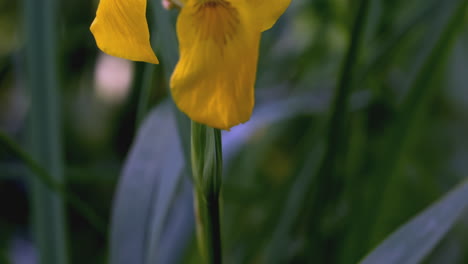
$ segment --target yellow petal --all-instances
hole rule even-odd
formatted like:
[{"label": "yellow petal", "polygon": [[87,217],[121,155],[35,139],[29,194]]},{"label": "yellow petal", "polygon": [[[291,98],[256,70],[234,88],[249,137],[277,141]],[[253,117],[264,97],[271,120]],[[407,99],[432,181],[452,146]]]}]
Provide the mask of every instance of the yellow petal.
[{"label": "yellow petal", "polygon": [[259,27],[262,32],[269,29],[275,24],[278,19],[286,10],[290,4],[291,0],[241,0],[243,5],[248,9],[251,17]]},{"label": "yellow petal", "polygon": [[180,58],[171,79],[171,91],[177,106],[193,120],[216,128],[225,129],[247,121],[251,115],[254,103],[254,87],[260,37],[260,33],[248,24],[245,10],[237,8],[225,0],[216,0],[214,1],[189,1],[182,9],[177,22],[177,32],[179,40]]},{"label": "yellow petal", "polygon": [[146,0],[101,0],[98,7],[96,17],[91,26],[91,30],[98,46],[101,50],[110,55],[136,61],[144,61],[157,64],[158,60],[155,55],[151,47],[148,25],[146,19]]}]

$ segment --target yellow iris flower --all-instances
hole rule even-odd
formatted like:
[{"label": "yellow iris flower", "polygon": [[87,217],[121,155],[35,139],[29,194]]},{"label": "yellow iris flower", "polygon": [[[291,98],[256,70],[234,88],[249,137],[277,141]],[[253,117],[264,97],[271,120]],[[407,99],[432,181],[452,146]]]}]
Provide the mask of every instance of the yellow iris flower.
[{"label": "yellow iris flower", "polygon": [[[178,0],[181,8],[177,23],[177,33],[179,42],[180,58],[172,76],[170,84],[172,95],[177,106],[193,120],[216,128],[227,129],[249,120],[254,104],[254,88],[260,39],[262,32],[272,27],[289,5],[291,0]],[[100,49],[108,54],[132,60],[159,63],[151,47],[148,26],[146,19],[146,0],[101,0],[91,30]]]}]

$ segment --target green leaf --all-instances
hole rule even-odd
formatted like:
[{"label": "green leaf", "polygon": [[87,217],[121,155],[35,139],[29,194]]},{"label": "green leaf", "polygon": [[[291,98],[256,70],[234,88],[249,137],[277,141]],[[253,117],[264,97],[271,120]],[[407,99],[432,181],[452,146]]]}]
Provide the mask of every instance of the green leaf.
[{"label": "green leaf", "polygon": [[[155,108],[147,117],[140,130],[124,167],[115,200],[111,226],[110,264],[129,263],[173,263],[170,259],[181,255],[172,252],[182,252],[176,249],[182,248],[193,233],[194,225],[191,190],[191,184],[183,168],[183,158],[180,142],[175,124],[173,106],[167,102]],[[256,131],[264,127],[292,117],[298,113],[306,113],[317,114],[324,111],[326,105],[317,106],[308,104],[309,100],[302,97],[292,98],[259,107],[259,111],[252,117],[253,121],[235,128],[231,132],[224,134],[223,153],[229,154],[225,162],[232,160],[240,147],[244,145]]]},{"label": "green leaf", "polygon": [[377,263],[381,264],[390,263],[409,264],[418,263],[424,260],[424,259],[451,228],[461,217],[468,208],[468,181],[467,181],[444,196],[441,200],[437,202],[397,230],[359,263],[364,264],[372,264]]},{"label": "green leaf", "polygon": [[[27,84],[29,89],[31,101],[29,116],[29,130],[28,136],[31,155],[55,181],[60,183],[64,181],[60,118],[57,55],[57,15],[57,1],[53,0],[38,1],[34,0],[26,0],[24,4],[24,10],[26,41]],[[51,190],[42,182],[35,177],[31,181],[31,203],[33,220],[34,239],[38,249],[38,263],[47,264],[64,264],[68,262],[64,200]]]},{"label": "green leaf", "polygon": [[[0,145],[15,156],[24,163],[27,168],[31,172],[30,176],[35,177],[30,180],[36,182],[45,188],[44,191],[51,192],[55,195],[58,195],[74,209],[82,215],[95,230],[104,236],[105,232],[105,223],[96,212],[79,198],[78,196],[71,192],[67,191],[67,190],[62,182],[58,181],[52,176],[48,172],[45,168],[41,166],[38,162],[10,138],[4,132],[0,131]],[[17,173],[21,171],[22,167],[15,167],[13,170]],[[13,173],[13,179],[20,176]]]},{"label": "green leaf", "polygon": [[[346,131],[349,123],[349,109],[352,90],[355,84],[355,79],[360,56],[362,51],[369,12],[373,0],[361,0],[358,4],[350,34],[351,38],[346,51],[342,64],[334,93],[334,98],[332,104],[326,129],[324,133],[325,141],[325,149],[322,157],[314,180],[309,181],[308,191],[305,199],[309,202],[308,211],[305,217],[308,224],[305,233],[318,233],[317,228],[320,224],[321,216],[324,215],[326,210],[336,202],[337,197],[336,193],[342,192],[342,186],[339,168],[343,166],[344,162],[343,154],[348,152],[347,148],[349,141]],[[317,262],[323,262],[327,259],[325,251],[327,237],[319,233],[315,238],[314,242],[308,245],[308,251],[312,253],[315,257]]]},{"label": "green leaf", "polygon": [[[138,135],[124,166],[114,202],[111,224],[110,255],[110,263],[115,264],[138,263],[175,263],[187,241],[187,236],[192,235],[193,223],[193,214],[191,210],[191,198],[190,185],[186,176],[182,149],[178,135],[173,111],[170,102],[165,102],[157,107],[150,113],[139,131]],[[169,217],[177,214],[177,218]]]},{"label": "green leaf", "polygon": [[378,213],[371,229],[370,242],[374,243],[380,240],[386,233],[390,227],[393,215],[393,210],[388,210],[398,206],[394,198],[395,194],[399,192],[400,187],[398,183],[402,175],[398,173],[404,161],[404,154],[416,136],[416,132],[418,122],[427,112],[430,108],[430,99],[434,96],[436,91],[442,87],[436,86],[436,82],[443,72],[444,67],[456,40],[461,28],[468,3],[466,0],[458,0],[450,5],[448,11],[449,16],[446,21],[442,21],[440,34],[439,32],[433,34],[438,37],[431,51],[425,59],[423,65],[419,68],[418,73],[412,83],[411,88],[402,105],[394,123],[389,129],[387,144],[383,149],[385,150],[377,166],[377,171],[373,173],[380,176],[374,180],[379,183],[375,191],[378,196],[376,197]]},{"label": "green leaf", "polygon": [[[373,77],[377,76],[389,66],[393,59],[401,48],[414,33],[421,24],[428,23],[434,23],[434,18],[437,14],[448,2],[437,1],[433,1],[419,11],[418,9],[418,13],[407,20],[397,31],[393,38],[387,43],[383,47],[379,47],[378,51],[372,57],[367,65],[359,75],[359,83],[363,82],[365,78]],[[378,43],[373,43],[373,46],[378,46]]]},{"label": "green leaf", "polygon": [[303,202],[308,192],[311,181],[315,180],[314,175],[317,175],[318,165],[323,156],[323,144],[316,144],[316,142],[309,142],[305,144],[312,147],[312,149],[308,155],[304,158],[304,163],[295,179],[282,207],[282,212],[280,216],[273,232],[272,237],[267,245],[266,252],[266,259],[265,263],[284,263],[287,252],[281,249],[287,248],[290,238],[290,234],[298,218],[304,205]]}]

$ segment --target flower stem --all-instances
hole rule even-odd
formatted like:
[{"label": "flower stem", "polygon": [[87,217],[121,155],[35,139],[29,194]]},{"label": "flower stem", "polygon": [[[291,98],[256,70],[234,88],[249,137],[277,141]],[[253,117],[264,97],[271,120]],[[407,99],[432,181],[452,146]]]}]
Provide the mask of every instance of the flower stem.
[{"label": "flower stem", "polygon": [[195,192],[194,196],[197,225],[197,235],[200,251],[205,263],[209,263],[218,264],[222,263],[220,220],[219,198],[222,176],[222,159],[221,136],[220,130],[205,126],[192,121],[191,130],[191,151],[192,173],[195,188]]},{"label": "flower stem", "polygon": [[221,245],[220,219],[219,210],[219,198],[214,196],[206,197],[205,198],[201,192],[196,191],[195,197],[195,201],[197,225],[197,235],[201,254],[204,259],[205,263],[214,263],[219,264],[222,262]]}]

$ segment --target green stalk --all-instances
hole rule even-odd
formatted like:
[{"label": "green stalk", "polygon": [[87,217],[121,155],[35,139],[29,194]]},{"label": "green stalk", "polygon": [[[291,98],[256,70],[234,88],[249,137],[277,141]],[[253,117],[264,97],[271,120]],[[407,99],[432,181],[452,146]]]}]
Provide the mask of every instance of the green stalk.
[{"label": "green stalk", "polygon": [[[341,259],[340,263],[356,262],[365,253],[370,249],[370,241],[366,241],[361,243],[352,242],[367,237],[373,232],[370,228],[375,221],[375,213],[378,207],[377,199],[368,197],[382,196],[385,183],[384,177],[387,172],[382,166],[382,162],[376,165],[376,169],[362,175],[358,175],[358,173],[363,173],[361,164],[348,175],[349,179],[346,189],[349,194],[349,200],[353,209],[349,217],[349,228],[347,228],[345,241],[342,253],[339,254]],[[441,11],[446,10],[448,5],[453,5],[453,1],[429,1],[427,7],[422,8],[404,24],[397,32],[392,39],[387,42],[365,68],[359,76],[357,83],[365,82],[366,79],[373,78],[384,73],[388,67],[398,50],[417,29],[425,23],[430,23],[432,35],[428,41],[424,41],[427,45],[436,41],[443,25],[439,26],[440,15]],[[372,195],[367,193],[355,192],[355,190],[364,188],[371,185],[376,194]],[[348,157],[356,157],[360,155],[358,151],[364,151],[362,148],[356,152],[348,154]],[[390,149],[394,147],[395,143],[392,142],[388,147],[382,147],[382,151]],[[414,57],[421,57],[422,54],[428,53],[424,48]],[[356,131],[352,134],[366,138],[365,134]],[[393,211],[383,207],[382,210]],[[359,142],[364,146],[366,142]],[[399,139],[395,145],[400,143]]]},{"label": "green stalk", "polygon": [[[330,207],[340,194],[341,190],[341,185],[337,168],[341,168],[344,164],[342,161],[343,154],[346,154],[347,140],[346,128],[347,126],[347,114],[349,106],[349,100],[355,78],[356,66],[357,66],[366,26],[367,17],[369,12],[371,0],[361,0],[355,18],[351,34],[351,40],[346,53],[342,66],[336,89],[332,107],[331,114],[326,132],[326,143],[324,155],[320,163],[317,180],[311,181],[310,190],[312,190],[307,200],[311,202],[311,207],[308,212],[307,219],[310,219],[309,230],[316,230],[321,217]],[[328,254],[319,249],[320,246],[325,246],[320,239],[316,239],[316,244],[310,246],[311,250],[315,250],[319,255],[327,257]]]},{"label": "green stalk", "polygon": [[195,206],[197,226],[197,236],[201,253],[205,263],[216,264],[222,263],[221,239],[220,220],[219,197],[222,178],[222,157],[221,134],[220,130],[205,126],[192,121],[191,130],[191,151],[192,173],[195,189]]},{"label": "green stalk", "polygon": [[[64,183],[63,168],[63,160],[60,129],[60,124],[57,69],[56,24],[56,8],[57,2],[53,0],[24,0],[25,9],[26,43],[27,83],[29,88],[31,105],[29,113],[30,122],[29,131],[30,150],[33,157],[47,172],[55,182]],[[64,203],[60,196],[50,190],[40,181],[35,178],[31,180],[31,203],[32,209],[34,238],[39,251],[39,263],[46,264],[68,264],[68,259]]]},{"label": "green stalk", "polygon": [[[325,154],[320,167],[319,174],[319,182],[328,183],[334,183],[333,176],[336,165],[337,158],[340,152],[342,153],[345,146],[346,130],[346,118],[349,105],[349,100],[354,79],[354,75],[365,30],[366,20],[370,4],[370,0],[362,0],[358,9],[352,31],[351,40],[342,67],[340,76],[335,94],[331,115],[327,130],[326,145]],[[327,184],[320,184],[316,187],[324,190],[331,185]]]},{"label": "green stalk", "polygon": [[346,117],[349,106],[349,100],[352,89],[356,67],[358,63],[361,48],[364,37],[366,22],[371,0],[361,0],[355,19],[352,31],[350,44],[347,51],[345,59],[343,63],[339,80],[337,84],[337,88],[333,104],[332,112],[328,128],[327,147],[323,167],[332,168],[326,165],[335,159],[339,151],[340,142],[345,138]]}]

